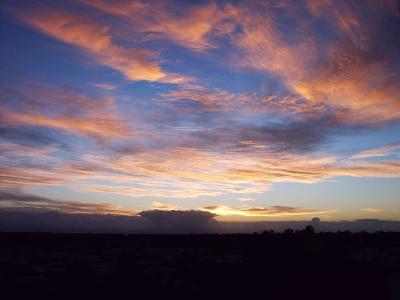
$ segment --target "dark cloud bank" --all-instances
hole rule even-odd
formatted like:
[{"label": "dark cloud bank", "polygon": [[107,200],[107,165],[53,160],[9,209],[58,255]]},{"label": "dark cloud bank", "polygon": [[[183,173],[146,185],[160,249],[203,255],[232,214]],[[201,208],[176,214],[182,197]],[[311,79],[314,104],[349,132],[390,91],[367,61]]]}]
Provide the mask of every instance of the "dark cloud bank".
[{"label": "dark cloud bank", "polygon": [[69,201],[60,201],[13,191],[0,191],[0,231],[53,232],[125,233],[240,233],[259,232],[266,230],[282,231],[288,228],[301,229],[310,224],[318,231],[336,231],[341,230],[360,231],[364,230],[372,232],[380,230],[387,231],[400,231],[400,222],[369,219],[351,221],[325,222],[315,218],[311,221],[278,221],[256,222],[223,222],[215,220],[216,215],[209,212],[197,210],[177,210],[171,211],[155,210],[143,211],[136,215],[121,215],[119,210],[115,210],[113,214],[108,213],[111,208],[109,204],[92,204]]},{"label": "dark cloud bank", "polygon": [[143,211],[135,215],[122,215],[117,210],[112,214],[106,212],[111,209],[109,204],[92,204],[68,201],[59,201],[18,192],[0,191],[0,231],[49,232],[125,233],[243,233],[260,232],[264,230],[282,231],[288,228],[301,229],[310,224],[318,231],[342,231],[346,230],[355,231],[400,231],[400,221],[386,221],[374,219],[366,219],[350,221],[325,222],[315,218],[310,221],[272,221],[250,222],[224,222],[215,220],[216,215],[209,212],[197,210],[177,210],[171,211],[155,210]]},{"label": "dark cloud bank", "polygon": [[395,231],[400,232],[400,222],[369,219],[350,221],[327,222],[297,221],[276,221],[254,222],[223,222],[214,220],[212,214],[201,211],[145,211],[138,216],[99,215],[93,214],[74,214],[49,211],[43,211],[12,209],[0,209],[0,231],[49,232],[77,232],[100,233],[246,233],[259,232],[266,230],[282,231],[288,228],[301,229],[310,224],[318,231],[343,231],[348,230],[357,232],[363,230],[371,232],[378,231]]}]

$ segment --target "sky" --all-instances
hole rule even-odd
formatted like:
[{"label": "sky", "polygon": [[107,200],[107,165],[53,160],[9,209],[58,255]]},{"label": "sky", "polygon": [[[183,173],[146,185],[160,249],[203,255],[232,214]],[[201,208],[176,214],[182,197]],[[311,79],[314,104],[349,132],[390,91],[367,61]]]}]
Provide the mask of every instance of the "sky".
[{"label": "sky", "polygon": [[149,210],[194,210],[215,214],[220,221],[264,221],[303,220],[315,217],[328,221],[362,219],[400,220],[400,8],[398,1],[279,1],[120,1],[92,0],[54,1],[5,1],[0,4],[0,207],[3,211],[52,211],[75,214],[107,214],[133,216]]}]

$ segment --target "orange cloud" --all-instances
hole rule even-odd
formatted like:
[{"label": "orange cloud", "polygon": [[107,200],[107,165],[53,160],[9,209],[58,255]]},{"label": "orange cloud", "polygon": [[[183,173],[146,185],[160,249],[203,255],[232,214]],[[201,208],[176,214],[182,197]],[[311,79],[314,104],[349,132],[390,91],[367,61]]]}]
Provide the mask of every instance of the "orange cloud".
[{"label": "orange cloud", "polygon": [[152,204],[152,209],[161,210],[175,210],[182,209],[182,208],[171,204],[163,203],[155,201],[153,201]]},{"label": "orange cloud", "polygon": [[[343,114],[338,114],[338,120],[342,123],[380,123],[395,120],[400,118],[400,101],[396,79],[386,65],[386,62],[378,62],[369,64],[364,61],[357,63],[358,57],[349,57],[346,62],[340,62],[339,71],[337,71],[338,65],[340,58],[335,59],[332,63],[323,70],[314,78],[297,84],[293,86],[296,91],[307,99],[312,102],[323,102],[346,109]],[[339,52],[342,50],[335,50]]]},{"label": "orange cloud", "polygon": [[215,196],[225,194],[248,194],[265,192],[271,184],[278,182],[291,182],[314,183],[337,176],[376,177],[400,177],[400,164],[393,162],[365,162],[343,161],[334,157],[318,157],[310,155],[297,155],[285,153],[271,154],[267,156],[262,153],[238,153],[232,152],[228,154],[181,148],[151,151],[119,156],[93,155],[86,155],[74,162],[60,162],[52,165],[39,167],[19,165],[18,167],[4,169],[0,178],[1,186],[14,186],[34,184],[68,184],[78,190],[124,195],[134,197],[150,196],[154,197],[187,198],[205,196]]},{"label": "orange cloud", "polygon": [[[385,21],[398,13],[392,1],[384,2],[368,1],[363,9],[348,2],[322,1],[309,1],[309,10],[314,17],[304,19],[304,7],[296,3],[279,4],[266,2],[247,7],[240,7],[237,22],[242,29],[240,33],[231,35],[231,39],[237,50],[234,59],[235,66],[257,69],[279,75],[287,87],[314,105],[326,104],[338,108],[337,121],[346,124],[363,123],[372,124],[400,119],[400,104],[398,78],[393,67],[396,54],[384,48],[387,41],[383,41],[384,37],[392,33],[385,31]],[[282,14],[282,8],[285,12],[285,16],[297,24],[289,38],[285,34],[284,27],[276,16],[278,9]],[[315,33],[318,22],[324,22],[336,35],[328,36],[322,41]],[[399,37],[391,36],[393,40]]]},{"label": "orange cloud", "polygon": [[[376,48],[377,43],[386,44],[387,42],[377,40],[390,33],[385,32],[385,21],[399,13],[395,1],[367,1],[362,5],[353,5],[349,2],[323,1],[306,1],[306,6],[299,2],[275,1],[254,2],[250,3],[188,5],[181,9],[179,14],[166,3],[146,3],[138,1],[128,1],[113,5],[102,0],[85,0],[83,2],[99,10],[122,18],[129,24],[132,31],[149,40],[164,38],[193,50],[202,51],[218,46],[218,38],[224,38],[232,44],[228,53],[235,68],[251,68],[268,72],[280,76],[286,86],[310,103],[308,106],[322,108],[325,104],[337,108],[337,122],[348,124],[359,123],[378,123],[400,119],[400,102],[398,94],[398,79],[392,69],[393,64],[386,50]],[[186,89],[175,92],[173,96],[180,98],[189,96],[205,105],[210,109],[221,108],[221,101],[215,106],[214,96],[229,100],[232,96],[219,91],[211,95],[201,90]],[[333,32],[324,39],[316,32],[322,21]],[[288,26],[285,19],[290,19],[295,25],[289,37],[284,29]],[[320,109],[311,112],[317,116],[321,113]],[[244,95],[241,100],[246,102]]]},{"label": "orange cloud", "polygon": [[[330,124],[378,124],[400,118],[398,77],[391,63],[398,54],[375,47],[385,35],[383,22],[377,15],[390,16],[397,13],[387,6],[370,2],[361,11],[344,1],[333,8],[330,1],[312,2],[305,8],[297,2],[278,1],[253,3],[182,5],[182,9],[171,10],[167,2],[150,2],[128,1],[115,3],[83,0],[101,14],[108,13],[123,20],[122,25],[111,21],[108,26],[100,25],[100,19],[54,10],[18,14],[23,21],[46,34],[78,48],[96,61],[120,72],[128,79],[181,83],[186,79],[164,72],[160,66],[159,54],[143,49],[129,48],[136,38],[141,42],[167,39],[186,48],[201,52],[218,46],[218,41],[223,38],[229,41],[227,53],[235,67],[256,69],[279,77],[290,91],[288,96],[260,96],[253,93],[234,94],[222,89],[211,89],[198,85],[181,84],[177,90],[161,95],[162,100],[170,100],[174,105],[189,100],[202,108],[187,107],[197,117],[202,111],[222,112],[241,111],[240,117],[250,112],[281,112],[298,114],[300,120],[321,119],[333,107],[334,117]],[[184,117],[181,111],[175,110],[172,116],[160,110],[161,127],[168,128],[153,132],[149,119],[156,123],[155,118],[146,118],[147,134],[165,148],[150,147],[129,153],[86,155],[73,162],[68,161],[40,168],[32,166],[5,167],[0,179],[4,186],[69,183],[80,190],[120,194],[132,196],[183,197],[215,196],[227,193],[244,194],[262,192],[275,182],[297,182],[312,183],[337,176],[400,177],[400,164],[396,161],[361,162],[333,156],[324,157],[286,150],[321,141],[320,132],[324,130],[313,123],[287,123],[281,127],[249,128],[219,114],[215,125],[192,128],[173,122],[174,116],[181,121]],[[99,138],[130,137],[132,133],[110,98],[99,100],[62,90],[51,91],[37,88],[26,94],[30,97],[16,97],[23,108],[17,108],[7,102],[1,102],[1,122],[10,125],[44,126],[80,135]],[[322,21],[332,33],[322,40],[313,30]],[[385,155],[387,148],[379,151],[356,154],[353,158],[362,158]],[[292,20],[296,31],[287,30],[285,22],[286,18]],[[194,134],[183,136],[175,132],[166,132],[171,128]],[[367,24],[363,15],[364,10],[373,16]],[[242,209],[247,215],[262,209]],[[116,44],[117,38],[124,39],[125,45]],[[165,133],[166,139],[158,138]],[[111,86],[97,85],[107,89]],[[289,37],[285,31],[292,32]]]},{"label": "orange cloud", "polygon": [[76,134],[82,134],[95,137],[100,136],[106,138],[111,138],[118,135],[128,137],[129,133],[124,130],[119,124],[113,123],[114,119],[112,115],[99,117],[97,116],[93,118],[89,116],[86,120],[72,119],[74,118],[68,119],[57,118],[55,119],[39,115],[29,115],[17,113],[9,113],[6,119],[9,124],[22,125],[27,125],[48,127],[62,130]]},{"label": "orange cloud", "polygon": [[[2,122],[8,126],[28,125],[32,126],[47,127],[79,135],[87,136],[99,139],[126,138],[132,135],[131,131],[118,112],[112,98],[98,98],[81,92],[66,88],[55,88],[51,89],[41,86],[34,85],[22,88],[17,93],[23,92],[23,96],[16,101],[21,105],[17,108],[13,105],[6,105],[10,101],[5,101],[0,112],[2,118]],[[6,95],[4,100],[8,100]]]},{"label": "orange cloud", "polygon": [[213,39],[233,31],[236,26],[234,20],[237,14],[235,7],[229,4],[224,4],[208,3],[200,5],[194,5],[184,6],[180,13],[176,13],[176,8],[169,6],[168,2],[152,2],[130,1],[116,3],[100,0],[82,0],[80,1],[99,10],[116,16],[123,17],[125,22],[131,24],[131,31],[145,35],[144,39],[154,39],[165,38],[170,40],[187,48],[197,51],[204,51],[215,46]]},{"label": "orange cloud", "polygon": [[139,80],[156,81],[172,83],[178,83],[184,81],[184,78],[163,71],[156,60],[158,54],[145,49],[131,49],[114,43],[108,26],[95,24],[89,17],[65,12],[60,10],[55,10],[47,9],[42,11],[18,12],[17,14],[21,20],[48,35],[64,42],[75,46],[84,51],[87,55],[98,63],[109,67],[123,74],[129,80]]},{"label": "orange cloud", "polygon": [[[337,108],[336,121],[344,124],[363,123],[379,123],[399,119],[398,77],[392,69],[391,55],[375,46],[386,42],[376,40],[386,35],[384,21],[398,14],[394,1],[366,1],[364,10],[347,2],[339,3],[328,1],[307,1],[305,6],[294,2],[254,2],[249,5],[224,3],[220,4],[211,3],[182,6],[178,11],[166,2],[123,1],[111,4],[102,0],[84,0],[83,3],[103,13],[110,14],[122,22],[111,22],[109,26],[96,24],[93,18],[52,10],[19,15],[25,22],[49,35],[80,48],[100,63],[119,71],[131,80],[141,80],[183,83],[185,78],[167,73],[159,67],[158,54],[144,49],[132,49],[116,44],[112,38],[112,33],[128,42],[133,40],[148,41],[167,39],[189,49],[202,52],[218,46],[218,39],[223,38],[230,43],[229,54],[235,67],[257,69],[278,75],[286,86],[319,110],[313,110],[309,115],[318,115],[325,104]],[[278,15],[282,13],[296,25],[295,31],[288,37]],[[322,40],[315,30],[322,21],[333,33]],[[191,90],[191,96],[204,103],[215,100],[197,89],[195,96]],[[176,91],[174,97],[187,97],[188,90]],[[220,93],[225,100],[233,97],[220,91],[214,94],[217,98]],[[252,95],[243,95],[241,100],[245,101]]]}]

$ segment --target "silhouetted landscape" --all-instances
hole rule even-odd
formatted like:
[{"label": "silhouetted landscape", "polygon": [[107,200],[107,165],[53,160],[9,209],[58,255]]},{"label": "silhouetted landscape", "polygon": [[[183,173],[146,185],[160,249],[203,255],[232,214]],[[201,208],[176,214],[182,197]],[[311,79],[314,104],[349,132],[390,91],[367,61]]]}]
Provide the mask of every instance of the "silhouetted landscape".
[{"label": "silhouetted landscape", "polygon": [[4,299],[142,299],[159,298],[204,299],[208,298],[277,299],[400,299],[400,233],[381,232],[371,233],[364,232],[352,233],[348,231],[335,233],[323,232],[315,233],[313,227],[309,225],[303,230],[288,229],[278,234],[271,230],[250,234],[166,234],[162,235],[146,234],[86,234],[46,233],[10,233],[4,232],[0,234],[0,283],[2,295],[7,295]]}]

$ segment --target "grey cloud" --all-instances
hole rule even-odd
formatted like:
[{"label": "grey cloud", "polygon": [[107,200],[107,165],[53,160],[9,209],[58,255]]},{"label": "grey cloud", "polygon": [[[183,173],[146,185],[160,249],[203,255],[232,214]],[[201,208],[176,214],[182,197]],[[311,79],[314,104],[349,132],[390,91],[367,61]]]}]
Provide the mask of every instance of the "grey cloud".
[{"label": "grey cloud", "polygon": [[0,231],[14,231],[34,232],[38,231],[45,232],[102,232],[106,233],[139,232],[144,232],[143,222],[140,222],[138,217],[127,216],[88,214],[74,214],[55,211],[27,208],[18,208],[8,209],[2,208],[0,211]]},{"label": "grey cloud", "polygon": [[135,216],[129,216],[110,214],[80,213],[69,213],[58,211],[35,208],[0,208],[0,231],[19,231],[34,232],[38,231],[53,232],[78,232],[123,233],[207,233],[218,232],[218,223],[213,218],[213,214],[200,211],[145,211]]},{"label": "grey cloud", "polygon": [[81,213],[104,214],[104,213],[111,214],[127,214],[130,212],[119,210],[112,204],[94,203],[87,203],[75,201],[68,201],[49,199],[49,198],[26,194],[20,192],[6,191],[0,191],[0,208],[18,208],[28,210],[33,210],[49,212],[53,211],[61,213],[73,213],[77,214]]},{"label": "grey cloud", "polygon": [[168,233],[169,232],[188,232],[192,233],[211,232],[215,230],[216,221],[213,219],[216,215],[209,212],[192,210],[188,211],[172,210],[173,211],[152,210],[150,211],[144,211],[137,214],[142,217],[146,222],[149,226],[149,229],[155,231]]},{"label": "grey cloud", "polygon": [[52,145],[56,146],[62,149],[66,149],[69,147],[59,139],[59,134],[57,139],[54,134],[54,133],[44,129],[45,128],[36,128],[25,126],[9,126],[0,122],[0,137],[1,139],[26,146],[35,147],[47,146]]}]

